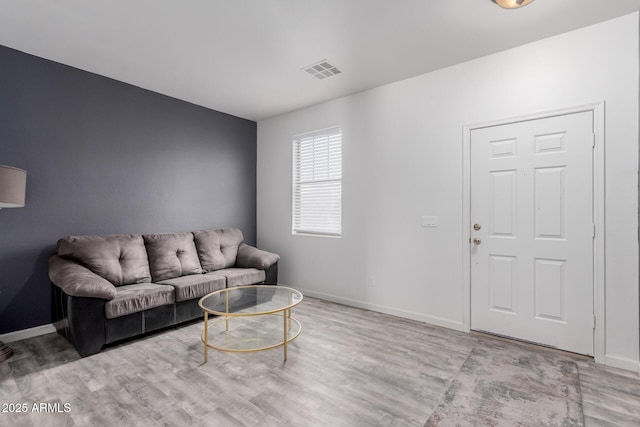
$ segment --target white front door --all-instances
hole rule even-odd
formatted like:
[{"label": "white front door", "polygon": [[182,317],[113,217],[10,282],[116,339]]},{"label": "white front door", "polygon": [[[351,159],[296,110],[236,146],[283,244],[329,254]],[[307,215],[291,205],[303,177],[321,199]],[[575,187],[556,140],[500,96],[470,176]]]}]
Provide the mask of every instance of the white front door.
[{"label": "white front door", "polygon": [[471,130],[471,328],[538,343],[582,354],[593,355],[593,235],[593,112],[582,112]]}]

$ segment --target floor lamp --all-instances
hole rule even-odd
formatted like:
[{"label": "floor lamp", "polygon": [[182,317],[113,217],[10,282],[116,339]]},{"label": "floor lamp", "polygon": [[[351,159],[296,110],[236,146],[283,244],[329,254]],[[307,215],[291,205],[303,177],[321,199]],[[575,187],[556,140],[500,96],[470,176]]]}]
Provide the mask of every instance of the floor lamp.
[{"label": "floor lamp", "polygon": [[[8,166],[0,165],[0,209],[5,208],[16,208],[25,206],[26,182],[26,171],[16,168]],[[13,354],[13,350],[0,340],[0,362],[9,359]]]}]

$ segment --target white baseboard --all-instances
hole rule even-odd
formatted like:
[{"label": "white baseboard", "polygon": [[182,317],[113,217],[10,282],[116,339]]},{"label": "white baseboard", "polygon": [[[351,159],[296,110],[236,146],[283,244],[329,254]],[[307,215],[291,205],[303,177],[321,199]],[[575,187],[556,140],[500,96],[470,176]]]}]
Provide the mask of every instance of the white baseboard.
[{"label": "white baseboard", "polygon": [[49,333],[56,332],[56,330],[53,324],[47,324],[39,326],[21,330],[0,335],[0,341],[8,343],[25,339],[47,334]]},{"label": "white baseboard", "polygon": [[458,322],[439,317],[426,315],[392,307],[354,299],[342,297],[330,294],[289,286],[298,290],[307,296],[355,307],[369,310],[418,321],[459,331],[465,332],[462,322]]},{"label": "white baseboard", "polygon": [[606,355],[605,358],[605,365],[608,366],[622,369],[640,373],[640,361],[616,356]]}]

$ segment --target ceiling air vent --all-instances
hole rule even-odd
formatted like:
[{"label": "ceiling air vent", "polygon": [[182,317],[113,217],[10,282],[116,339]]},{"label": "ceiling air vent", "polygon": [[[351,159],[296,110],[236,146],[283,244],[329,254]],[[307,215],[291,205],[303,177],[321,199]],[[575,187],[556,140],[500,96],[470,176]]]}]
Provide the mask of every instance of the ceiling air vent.
[{"label": "ceiling air vent", "polygon": [[327,60],[322,60],[322,61],[304,68],[302,69],[309,74],[320,80],[340,74],[342,71],[340,70],[334,65]]}]

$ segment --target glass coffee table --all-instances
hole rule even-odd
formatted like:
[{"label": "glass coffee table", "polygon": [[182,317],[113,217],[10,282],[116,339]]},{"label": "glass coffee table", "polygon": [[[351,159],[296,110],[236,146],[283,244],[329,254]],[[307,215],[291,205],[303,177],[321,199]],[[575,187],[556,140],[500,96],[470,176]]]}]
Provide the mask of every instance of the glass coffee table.
[{"label": "glass coffee table", "polygon": [[[202,338],[204,345],[204,363],[208,362],[208,348],[231,352],[254,352],[284,346],[284,360],[287,361],[287,345],[301,333],[301,323],[291,316],[291,309],[299,304],[303,298],[303,294],[294,289],[282,286],[268,285],[252,285],[229,288],[216,291],[201,298],[198,303],[204,314],[204,327]],[[210,320],[210,315],[218,316]]]}]

